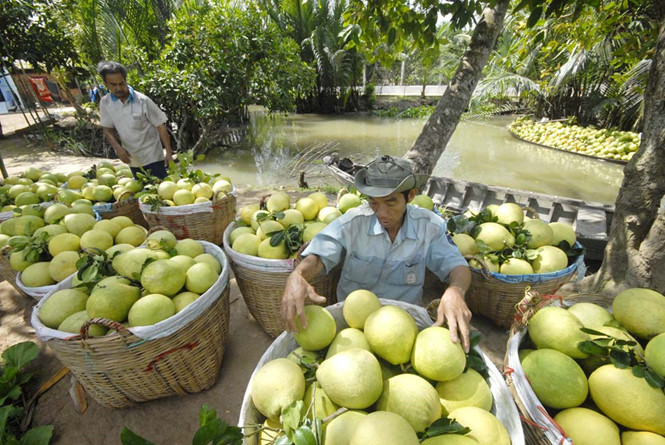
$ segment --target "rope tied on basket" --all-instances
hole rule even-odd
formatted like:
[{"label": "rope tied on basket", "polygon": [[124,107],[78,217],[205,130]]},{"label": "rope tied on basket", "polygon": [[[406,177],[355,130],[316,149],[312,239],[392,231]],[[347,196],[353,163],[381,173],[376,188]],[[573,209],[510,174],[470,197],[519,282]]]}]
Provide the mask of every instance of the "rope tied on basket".
[{"label": "rope tied on basket", "polygon": [[552,300],[557,299],[562,300],[561,296],[555,294],[545,295],[541,295],[536,291],[527,286],[524,292],[525,296],[520,302],[515,305],[515,320],[512,331],[515,329],[520,330],[527,326],[530,319],[541,307],[547,304]]}]

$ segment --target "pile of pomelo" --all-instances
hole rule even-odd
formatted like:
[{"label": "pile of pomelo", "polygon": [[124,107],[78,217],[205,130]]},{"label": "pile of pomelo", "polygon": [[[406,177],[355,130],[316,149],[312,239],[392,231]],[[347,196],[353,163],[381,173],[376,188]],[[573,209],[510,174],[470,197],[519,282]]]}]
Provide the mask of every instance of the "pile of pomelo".
[{"label": "pile of pomelo", "polygon": [[[86,273],[76,275],[72,281],[72,287],[59,290],[50,295],[43,304],[39,313],[40,320],[47,327],[66,332],[78,333],[82,325],[89,319],[99,317],[122,323],[129,327],[153,325],[170,317],[183,310],[211,287],[218,279],[222,266],[214,256],[205,252],[202,244],[198,241],[190,239],[177,240],[170,231],[160,230],[149,235],[145,242],[145,247],[136,247],[127,244],[117,245],[108,249],[111,274],[104,276],[101,271],[105,268],[98,267],[91,280],[86,278]],[[105,328],[95,325],[89,333],[94,336],[106,334]]]},{"label": "pile of pomelo", "polygon": [[541,308],[531,319],[528,328],[529,342],[523,342],[520,359],[523,370],[534,392],[575,445],[665,445],[665,296],[649,289],[633,288],[619,293],[612,302],[612,313],[599,305],[589,302],[576,303],[567,309],[555,306]]},{"label": "pile of pomelo", "polygon": [[466,356],[460,344],[451,342],[449,330],[441,327],[430,327],[420,330],[411,315],[401,307],[382,304],[371,291],[357,290],[348,296],[343,305],[343,317],[349,327],[338,331],[335,319],[325,308],[311,305],[305,307],[306,329],[297,320],[300,330],[293,335],[300,346],[286,357],[269,361],[256,372],[251,383],[251,396],[254,406],[267,419],[261,431],[260,443],[266,443],[285,434],[293,434],[293,430],[285,432],[283,424],[292,424],[293,408],[302,400],[302,419],[319,419],[323,422],[318,443],[325,444],[378,445],[418,445],[420,436],[436,421],[445,416],[471,429],[467,435],[446,435],[429,438],[421,443],[430,445],[451,443],[496,445],[511,444],[508,432],[490,410],[494,402],[489,385],[478,372],[466,367]]},{"label": "pile of pomelo", "polygon": [[525,210],[516,203],[505,203],[500,205],[491,205],[477,214],[469,213],[448,219],[448,228],[452,235],[453,241],[464,256],[475,256],[469,262],[470,267],[479,268],[484,264],[492,272],[508,275],[523,275],[555,272],[567,268],[575,258],[573,247],[576,241],[576,234],[572,226],[562,222],[547,223],[538,219],[532,219],[525,215]]},{"label": "pile of pomelo", "polygon": [[8,177],[3,180],[3,185],[0,186],[0,213],[11,211],[22,206],[36,204],[44,202],[52,201],[59,191],[61,186],[67,181],[67,176],[61,173],[55,174],[48,173],[34,167],[28,167],[21,175]]},{"label": "pile of pomelo", "polygon": [[67,180],[64,186],[58,193],[56,197],[56,201],[70,204],[77,200],[84,199],[94,203],[107,203],[121,201],[131,197],[143,189],[143,182],[134,178],[129,167],[125,165],[116,167],[111,162],[102,161],[93,169],[86,173],[78,171],[67,173]]}]

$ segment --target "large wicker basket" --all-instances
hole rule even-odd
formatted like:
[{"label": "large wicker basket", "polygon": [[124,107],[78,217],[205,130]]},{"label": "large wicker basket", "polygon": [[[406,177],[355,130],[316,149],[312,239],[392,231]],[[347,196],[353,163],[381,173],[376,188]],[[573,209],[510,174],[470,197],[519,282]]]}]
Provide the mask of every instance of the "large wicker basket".
[{"label": "large wicker basket", "polygon": [[527,333],[528,320],[543,306],[554,305],[561,307],[568,307],[576,303],[583,302],[595,303],[604,307],[611,307],[612,298],[601,294],[579,294],[565,297],[549,296],[541,296],[538,292],[528,291],[518,306],[518,315],[515,322],[512,326],[507,346],[507,350],[504,361],[505,377],[507,384],[521,414],[527,443],[531,445],[558,445],[572,442],[565,434],[562,428],[554,421],[533,391],[522,368],[519,357],[519,348]]},{"label": "large wicker basket", "polygon": [[149,228],[148,224],[145,219],[139,207],[137,198],[130,197],[129,198],[111,203],[98,203],[94,205],[94,210],[98,212],[102,219],[110,219],[119,216],[125,216],[131,219],[134,223],[142,226],[146,228]]},{"label": "large wicker basket", "polygon": [[[498,418],[507,430],[510,436],[512,445],[524,445],[524,435],[517,410],[502,376],[495,366],[477,346],[475,351],[479,352],[488,368],[489,374],[489,383],[494,401],[492,409],[492,413]],[[278,358],[285,357],[298,346],[292,333],[284,332],[278,337],[262,356],[255,369],[252,378],[261,367],[269,361]],[[248,427],[262,423],[262,416],[254,406],[251,397],[251,378],[243,399],[238,425]],[[414,318],[420,330],[433,324],[425,308],[400,301],[381,299],[382,305],[393,305],[408,311]],[[326,308],[336,320],[338,331],[348,326],[344,320],[342,309],[344,304],[340,302]],[[254,434],[244,439],[243,445],[258,445],[258,435]],[[251,430],[245,428],[244,432],[247,437]]]},{"label": "large wicker basket", "polygon": [[149,206],[139,201],[139,207],[146,221],[150,227],[163,226],[169,230],[179,239],[191,238],[207,241],[220,246],[223,240],[224,231],[235,217],[235,211],[236,201],[235,192],[228,193],[220,192],[212,202],[171,207],[160,207],[155,211]]},{"label": "large wicker basket", "polygon": [[[199,392],[210,388],[216,382],[224,353],[229,329],[230,308],[229,297],[229,271],[227,261],[221,248],[204,241],[205,252],[214,255],[222,265],[222,271],[216,283],[205,293],[179,313],[155,325],[126,329],[120,324],[104,319],[91,319],[88,324],[99,324],[118,330],[117,334],[88,338],[86,325],[82,329],[82,335],[75,336],[45,327],[38,318],[42,304],[51,296],[42,299],[33,312],[31,321],[38,335],[54,352],[56,356],[71,372],[93,398],[103,406],[118,408],[127,407],[138,403],[173,395],[182,395]],[[61,289],[71,285],[71,276],[57,287]]]},{"label": "large wicker basket", "polygon": [[[281,318],[281,301],[287,278],[295,266],[295,260],[274,260],[255,257],[239,253],[230,248],[230,232],[238,226],[234,221],[227,228],[224,234],[224,248],[235,276],[237,284],[249,311],[264,331],[274,338],[278,336],[284,329],[284,324]],[[340,273],[338,268],[325,275],[318,275],[311,283],[319,295],[326,297],[328,305],[337,302],[336,289]],[[311,300],[307,299],[306,304],[314,304]]]},{"label": "large wicker basket", "polygon": [[472,281],[466,296],[466,301],[469,308],[474,314],[479,314],[493,321],[497,326],[509,328],[515,320],[515,307],[524,296],[526,286],[542,294],[552,294],[564,284],[572,280],[581,279],[585,271],[583,255],[580,255],[572,265],[560,271],[545,274],[515,275],[508,275],[472,268]]}]

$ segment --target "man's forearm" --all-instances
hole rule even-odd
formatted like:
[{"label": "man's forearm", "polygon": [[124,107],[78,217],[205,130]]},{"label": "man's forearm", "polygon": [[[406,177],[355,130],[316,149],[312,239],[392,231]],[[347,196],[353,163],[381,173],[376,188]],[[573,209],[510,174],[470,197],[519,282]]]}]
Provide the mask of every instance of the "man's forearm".
[{"label": "man's forearm", "polygon": [[451,271],[449,275],[449,287],[454,287],[459,289],[462,295],[465,295],[470,286],[471,280],[471,274],[469,268],[466,266],[458,266]]},{"label": "man's forearm", "polygon": [[324,267],[323,263],[317,255],[307,255],[294,270],[294,272],[300,274],[305,280],[309,282],[323,271]]},{"label": "man's forearm", "polygon": [[109,128],[104,128],[104,134],[106,138],[109,143],[114,149],[117,153],[118,149],[123,149],[122,145],[120,143],[116,137],[113,129]]},{"label": "man's forearm", "polygon": [[164,124],[161,125],[157,127],[157,128],[160,138],[161,141],[166,151],[167,156],[172,154],[171,142],[169,133]]}]

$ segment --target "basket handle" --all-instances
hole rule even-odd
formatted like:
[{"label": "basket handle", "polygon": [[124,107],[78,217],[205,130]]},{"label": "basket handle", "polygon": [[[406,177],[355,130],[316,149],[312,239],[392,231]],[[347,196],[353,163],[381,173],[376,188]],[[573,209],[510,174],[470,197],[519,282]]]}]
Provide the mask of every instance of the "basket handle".
[{"label": "basket handle", "polygon": [[152,226],[148,231],[148,235],[145,237],[149,236],[157,231],[163,230],[168,231],[170,232],[171,230],[165,226],[161,225],[155,225],[157,226]]},{"label": "basket handle", "polygon": [[527,214],[531,219],[535,219],[539,220],[541,218],[540,217],[538,213],[534,208],[529,206],[525,206],[524,208]]},{"label": "basket handle", "polygon": [[125,190],[120,194],[116,200],[116,202],[119,206],[122,200],[123,202],[123,198],[125,195],[129,195],[130,199],[133,195],[133,193],[128,190]]},{"label": "basket handle", "polygon": [[554,294],[550,295],[541,295],[536,291],[527,286],[522,300],[515,305],[515,320],[512,326],[511,325],[510,335],[512,335],[526,327],[528,325],[529,321],[538,310],[545,305],[549,304],[550,301],[557,299],[562,300],[562,297]]},{"label": "basket handle", "polygon": [[[230,193],[223,190],[219,190],[218,192],[214,194],[213,199],[213,201],[217,201],[223,199],[228,198],[229,194]],[[220,195],[224,195],[221,197],[220,199]]]},{"label": "basket handle", "polygon": [[97,317],[89,320],[84,323],[80,329],[80,335],[67,338],[67,340],[79,340],[77,339],[85,340],[90,338],[89,333],[89,327],[92,325],[100,325],[107,328],[116,330],[118,333],[124,337],[130,334],[129,330],[125,326],[120,323],[106,318]]},{"label": "basket handle", "polygon": [[483,259],[473,255],[465,255],[464,257],[467,261],[467,262],[471,260],[475,260],[479,263],[481,267],[480,272],[481,274],[485,279],[489,279],[491,277],[489,268]]}]

